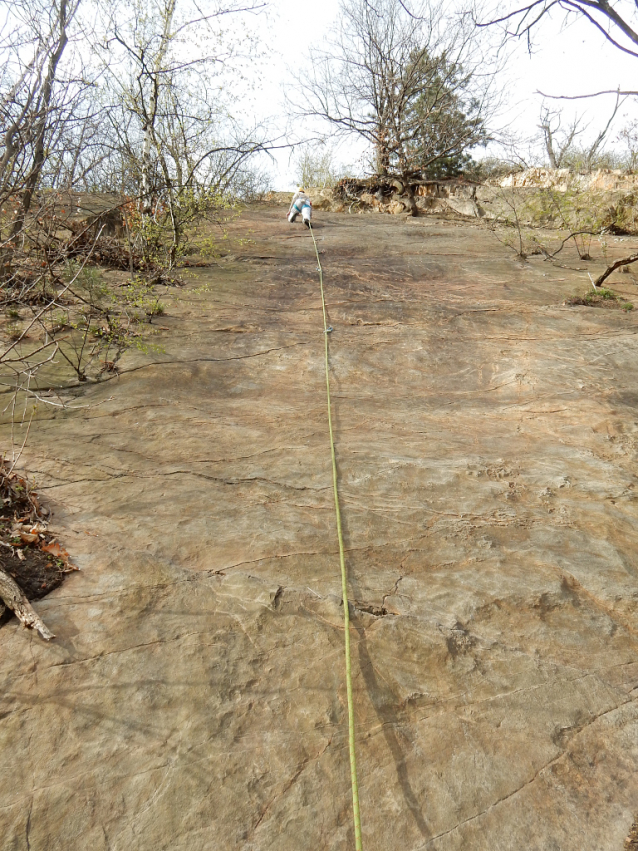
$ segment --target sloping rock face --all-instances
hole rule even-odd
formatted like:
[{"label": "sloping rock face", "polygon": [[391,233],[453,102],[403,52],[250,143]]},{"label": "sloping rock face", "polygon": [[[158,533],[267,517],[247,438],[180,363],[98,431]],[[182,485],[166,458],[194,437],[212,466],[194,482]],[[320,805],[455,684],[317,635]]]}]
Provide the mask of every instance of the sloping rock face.
[{"label": "sloping rock face", "polygon": [[[353,666],[364,849],[412,851],[620,851],[638,812],[638,507],[636,496],[638,325],[633,313],[562,306],[586,273],[514,262],[488,232],[422,218],[317,215],[315,232],[325,273],[335,428],[352,610]],[[346,727],[342,613],[326,417],[321,314],[313,244],[307,231],[287,225],[281,208],[249,212],[234,227],[250,240],[224,265],[201,271],[168,307],[156,352],[126,354],[120,375],[83,391],[77,410],[37,412],[24,458],[53,504],[59,531],[82,570],[36,606],[58,638],[47,645],[12,622],[0,629],[2,771],[0,847],[11,851],[165,851],[344,849],[353,847]]]}]

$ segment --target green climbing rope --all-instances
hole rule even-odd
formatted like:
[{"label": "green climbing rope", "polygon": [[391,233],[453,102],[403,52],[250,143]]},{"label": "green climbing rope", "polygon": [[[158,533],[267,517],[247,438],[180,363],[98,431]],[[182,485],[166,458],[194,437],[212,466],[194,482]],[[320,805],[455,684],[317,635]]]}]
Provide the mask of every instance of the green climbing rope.
[{"label": "green climbing rope", "polygon": [[347,579],[340,507],[339,503],[337,470],[332,423],[330,391],[328,334],[329,330],[327,323],[323,281],[323,273],[317,245],[311,225],[310,230],[315,250],[319,275],[324,329],[325,357],[325,368],[327,399],[328,419],[333,479],[333,486],[340,560],[344,615],[345,657],[348,722],[348,732],[354,825],[356,851],[362,851],[362,843],[358,784],[355,749],[355,735],[350,640],[350,624],[347,591]]}]

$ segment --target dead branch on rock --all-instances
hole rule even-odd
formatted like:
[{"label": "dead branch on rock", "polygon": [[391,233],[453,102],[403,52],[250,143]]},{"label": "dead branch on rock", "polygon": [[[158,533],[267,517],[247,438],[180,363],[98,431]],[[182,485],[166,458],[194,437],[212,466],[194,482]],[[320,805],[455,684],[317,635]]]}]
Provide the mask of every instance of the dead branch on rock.
[{"label": "dead branch on rock", "polygon": [[600,287],[602,284],[617,268],[629,265],[638,261],[638,253],[634,254],[616,261],[607,268],[595,281],[595,286]]},{"label": "dead branch on rock", "polygon": [[0,597],[7,608],[12,610],[25,627],[36,629],[44,640],[49,640],[55,637],[35,611],[15,581],[6,573],[0,568]]}]

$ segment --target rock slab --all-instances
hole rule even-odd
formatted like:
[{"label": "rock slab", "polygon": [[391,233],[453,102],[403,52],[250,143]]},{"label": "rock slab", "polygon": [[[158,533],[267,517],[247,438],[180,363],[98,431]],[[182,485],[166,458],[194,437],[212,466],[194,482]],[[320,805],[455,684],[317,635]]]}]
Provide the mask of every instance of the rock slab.
[{"label": "rock slab", "polygon": [[[415,219],[317,214],[316,230],[327,290],[334,417],[351,598],[354,680],[363,835],[365,851],[620,851],[638,813],[638,510],[636,478],[638,423],[638,322],[632,313],[562,305],[587,278],[573,257],[565,269],[518,261],[478,226]],[[73,411],[38,411],[24,458],[54,508],[59,531],[82,570],[36,606],[57,638],[48,645],[11,622],[0,630],[0,727],[5,769],[0,780],[0,847],[9,851],[157,851],[347,849],[353,846],[344,684],[342,611],[326,417],[321,316],[314,250],[307,232],[287,224],[280,208],[251,210],[233,227],[250,241],[222,266],[200,271],[168,306],[157,351],[127,353],[119,375],[86,389]]]}]

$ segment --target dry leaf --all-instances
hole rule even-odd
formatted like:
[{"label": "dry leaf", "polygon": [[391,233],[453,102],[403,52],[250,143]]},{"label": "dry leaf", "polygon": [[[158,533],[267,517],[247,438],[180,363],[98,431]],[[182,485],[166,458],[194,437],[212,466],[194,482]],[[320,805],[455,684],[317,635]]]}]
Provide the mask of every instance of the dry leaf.
[{"label": "dry leaf", "polygon": [[54,557],[62,560],[66,569],[64,572],[78,571],[79,569],[69,561],[69,555],[67,551],[62,548],[58,542],[55,540],[47,544],[41,545],[41,550],[54,556]]},{"label": "dry leaf", "polygon": [[54,540],[50,543],[46,544],[41,547],[42,551],[51,554],[56,557],[64,560],[68,559],[69,556],[68,552],[63,549],[58,542]]}]

